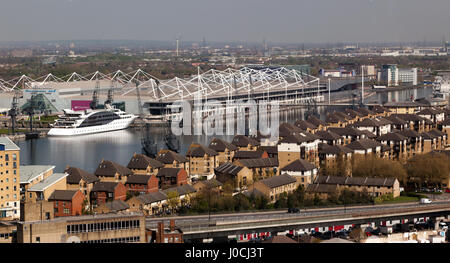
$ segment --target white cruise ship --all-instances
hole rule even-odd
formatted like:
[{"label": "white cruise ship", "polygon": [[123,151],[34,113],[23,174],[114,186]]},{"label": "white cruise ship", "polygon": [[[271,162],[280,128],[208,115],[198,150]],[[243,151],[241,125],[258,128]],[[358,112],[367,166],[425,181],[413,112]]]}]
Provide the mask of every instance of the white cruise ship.
[{"label": "white cruise ship", "polygon": [[65,115],[60,115],[59,117],[52,126],[47,135],[50,136],[69,136],[89,134],[105,132],[125,129],[129,127],[137,117],[133,114],[129,114],[119,109],[111,108],[107,103],[104,109],[99,109],[93,110],[89,109],[84,111],[75,111],[67,109],[63,110]]}]

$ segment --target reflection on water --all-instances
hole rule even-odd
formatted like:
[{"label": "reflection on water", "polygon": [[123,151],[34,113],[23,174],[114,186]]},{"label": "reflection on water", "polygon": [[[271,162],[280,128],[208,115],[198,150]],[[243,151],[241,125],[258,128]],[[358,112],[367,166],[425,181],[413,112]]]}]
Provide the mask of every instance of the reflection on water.
[{"label": "reflection on water", "polygon": [[[56,172],[62,172],[67,165],[79,167],[88,171],[94,172],[99,162],[104,159],[113,161],[125,166],[127,165],[133,153],[141,153],[140,136],[140,131],[128,129],[119,131],[70,137],[52,137],[16,142],[21,149],[21,164],[51,164],[56,166]],[[341,111],[346,107],[316,107],[291,109],[280,113],[280,122],[288,122],[292,123],[299,119],[304,119],[309,115],[315,115],[324,120],[328,112],[337,111]],[[185,154],[190,144],[194,142],[200,143],[204,145],[208,145],[212,137],[218,137],[230,142],[234,136],[219,135],[211,136],[183,136],[179,137],[181,146],[180,153]],[[164,132],[162,128],[153,128],[151,132],[160,149],[164,148],[163,137]],[[407,97],[410,95],[404,92],[400,97]],[[399,101],[398,95],[395,94],[397,101]]]}]

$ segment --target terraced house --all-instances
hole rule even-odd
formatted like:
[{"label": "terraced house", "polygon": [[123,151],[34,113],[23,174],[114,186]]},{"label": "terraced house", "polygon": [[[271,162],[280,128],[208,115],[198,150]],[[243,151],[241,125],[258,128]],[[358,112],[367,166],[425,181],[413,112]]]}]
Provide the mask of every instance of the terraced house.
[{"label": "terraced house", "polygon": [[133,175],[133,172],[129,169],[128,168],[114,162],[106,160],[102,160],[96,170],[94,174],[103,182],[120,182],[123,184],[125,184],[127,180],[128,176]]},{"label": "terraced house", "polygon": [[68,166],[65,170],[65,174],[66,172],[68,174],[67,179],[67,190],[79,190],[85,195],[89,202],[90,191],[92,190],[93,186],[95,183],[100,181],[98,177],[82,169]]},{"label": "terraced house", "polygon": [[190,165],[190,174],[191,178],[195,178],[199,179],[201,178],[212,179],[214,175],[214,169],[219,165],[218,158],[218,153],[212,149],[199,144],[193,143],[189,148],[185,156],[189,159]]},{"label": "terraced house", "polygon": [[190,172],[189,165],[189,159],[184,156],[169,150],[161,149],[158,153],[156,160],[164,164],[164,168],[182,168],[188,173],[188,177]]},{"label": "terraced house", "polygon": [[134,153],[127,166],[134,174],[139,175],[155,175],[157,174],[159,169],[165,166],[164,165],[164,164],[157,160],[149,157],[143,154],[140,154]]},{"label": "terraced house", "polygon": [[233,160],[235,152],[239,149],[238,147],[221,139],[215,138],[213,138],[209,145],[209,148],[217,152],[218,153],[217,157],[218,161],[219,166],[220,165],[227,162],[231,162]]},{"label": "terraced house", "polygon": [[279,141],[278,146],[278,154],[279,166],[283,167],[289,164],[295,160],[304,159],[314,164],[318,165],[318,145],[320,142],[320,137],[316,135],[312,134],[308,132],[301,132],[288,135]]}]

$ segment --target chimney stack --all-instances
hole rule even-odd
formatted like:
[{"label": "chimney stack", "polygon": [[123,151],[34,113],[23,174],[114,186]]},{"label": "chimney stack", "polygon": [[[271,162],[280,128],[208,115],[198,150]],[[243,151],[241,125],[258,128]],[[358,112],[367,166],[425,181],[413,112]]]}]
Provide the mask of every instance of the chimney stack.
[{"label": "chimney stack", "polygon": [[170,231],[173,232],[175,231],[175,221],[176,220],[172,219],[170,221]]}]

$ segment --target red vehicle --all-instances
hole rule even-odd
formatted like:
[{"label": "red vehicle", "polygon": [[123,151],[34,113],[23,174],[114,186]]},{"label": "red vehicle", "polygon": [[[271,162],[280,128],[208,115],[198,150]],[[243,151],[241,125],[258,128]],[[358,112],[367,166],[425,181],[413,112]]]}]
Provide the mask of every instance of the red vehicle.
[{"label": "red vehicle", "polygon": [[444,191],[447,193],[450,193],[450,188],[448,188]]}]

